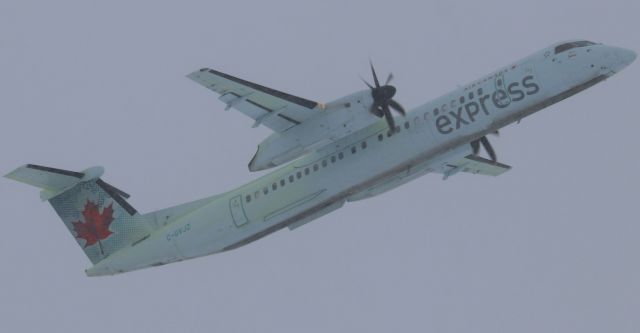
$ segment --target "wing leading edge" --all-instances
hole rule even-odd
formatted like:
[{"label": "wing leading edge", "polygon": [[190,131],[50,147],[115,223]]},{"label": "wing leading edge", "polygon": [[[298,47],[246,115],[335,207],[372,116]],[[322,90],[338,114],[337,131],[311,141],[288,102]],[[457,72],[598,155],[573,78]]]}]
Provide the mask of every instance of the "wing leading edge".
[{"label": "wing leading edge", "polygon": [[228,106],[224,109],[234,108],[255,120],[254,127],[262,124],[276,132],[281,133],[294,126],[298,125],[314,115],[322,107],[320,103],[286,93],[248,81],[211,69],[203,68],[186,76],[220,95],[219,99]]}]

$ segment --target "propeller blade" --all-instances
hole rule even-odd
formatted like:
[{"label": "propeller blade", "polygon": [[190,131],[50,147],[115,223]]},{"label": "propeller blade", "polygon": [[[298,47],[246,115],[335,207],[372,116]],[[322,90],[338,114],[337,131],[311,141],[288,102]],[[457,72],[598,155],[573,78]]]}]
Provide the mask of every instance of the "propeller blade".
[{"label": "propeller blade", "polygon": [[388,85],[393,78],[393,76],[394,78],[393,73],[390,72],[385,83],[385,85]]},{"label": "propeller blade", "polygon": [[370,58],[370,66],[375,86],[373,86],[367,82],[364,78],[360,77],[363,82],[370,88],[373,99],[373,103],[369,108],[369,112],[379,117],[384,117],[391,131],[395,132],[396,125],[392,113],[391,108],[406,117],[406,112],[403,106],[392,98],[396,93],[396,87],[389,85],[389,84],[394,77],[393,73],[389,73],[386,79],[384,86],[380,86],[380,82],[374,67],[373,63]]},{"label": "propeller blade", "polygon": [[388,124],[391,131],[394,132],[395,132],[395,123],[393,117],[391,113],[388,105],[384,105],[382,106],[385,118]]},{"label": "propeller blade", "polygon": [[497,162],[497,157],[495,152],[486,136],[482,136],[484,137],[480,138],[480,144],[481,142],[483,146],[489,155],[491,159],[493,162]]},{"label": "propeller blade", "polygon": [[376,88],[379,88],[380,86],[379,81],[376,74],[374,67],[371,61],[370,60],[370,64]]},{"label": "propeller blade", "polygon": [[400,113],[404,116],[406,115],[406,113],[404,109],[399,103],[392,99],[391,98],[388,102],[389,106]]},{"label": "propeller blade", "polygon": [[102,184],[106,187],[115,192],[121,196],[128,199],[130,196],[129,194],[121,190],[106,182],[102,180]]},{"label": "propeller blade", "polygon": [[362,76],[359,76],[362,81],[372,90],[375,88],[369,84]]},{"label": "propeller blade", "polygon": [[477,155],[479,153],[480,145],[479,141],[477,140],[475,140],[470,143],[472,148],[473,154],[473,155]]}]

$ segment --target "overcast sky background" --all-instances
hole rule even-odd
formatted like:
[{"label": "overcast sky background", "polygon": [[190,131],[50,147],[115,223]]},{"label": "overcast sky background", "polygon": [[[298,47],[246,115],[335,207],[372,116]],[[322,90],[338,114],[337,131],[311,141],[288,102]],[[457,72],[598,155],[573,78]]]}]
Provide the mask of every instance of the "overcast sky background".
[{"label": "overcast sky background", "polygon": [[[638,142],[640,64],[636,63],[606,82],[502,130],[500,138],[491,138],[500,160],[514,168],[499,178],[459,175],[444,181],[431,174],[381,196],[353,204],[294,231],[281,231],[235,251],[112,277],[88,279],[83,272],[91,264],[50,206],[39,201],[37,189],[0,178],[0,263],[0,331],[153,332],[401,332],[639,332],[640,326],[640,227],[638,212],[640,153]],[[193,70],[209,67],[303,97],[326,102],[365,87],[357,75],[369,77],[368,60],[371,56],[381,76],[393,70],[398,99],[409,109],[560,40],[583,38],[640,51],[640,1],[343,1],[326,0],[310,2],[294,1],[139,1],[0,1],[0,174],[4,174],[27,162],[74,170],[103,164],[106,180],[133,195],[129,202],[143,213],[227,190],[258,177],[245,167],[269,129],[251,129],[252,120],[236,112],[225,112],[216,95],[184,77]]]}]

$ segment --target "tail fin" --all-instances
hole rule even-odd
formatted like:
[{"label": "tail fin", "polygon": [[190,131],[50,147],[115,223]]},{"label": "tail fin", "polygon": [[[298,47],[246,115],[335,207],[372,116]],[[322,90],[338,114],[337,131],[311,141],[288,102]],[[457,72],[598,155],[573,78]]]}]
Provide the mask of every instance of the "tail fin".
[{"label": "tail fin", "polygon": [[125,200],[129,195],[103,181],[100,177],[105,170],[101,167],[94,167],[81,172],[70,171],[30,164],[18,168],[5,176],[5,177],[41,188],[40,196],[43,201],[49,201],[66,226],[94,265],[111,254],[128,245],[149,235],[151,228],[130,204]]}]

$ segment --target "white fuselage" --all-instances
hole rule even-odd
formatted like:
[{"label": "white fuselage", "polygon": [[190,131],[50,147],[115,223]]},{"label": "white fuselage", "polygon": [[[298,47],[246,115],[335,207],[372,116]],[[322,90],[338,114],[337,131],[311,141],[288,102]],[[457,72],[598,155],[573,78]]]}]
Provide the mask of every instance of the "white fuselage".
[{"label": "white fuselage", "polygon": [[463,87],[413,109],[404,117],[396,117],[397,130],[391,134],[385,121],[381,120],[336,142],[330,144],[236,189],[223,194],[163,211],[147,214],[150,221],[158,225],[158,229],[147,238],[108,257],[87,271],[88,275],[113,274],[229,250],[245,244],[285,227],[295,228],[341,207],[345,202],[362,199],[384,192],[426,173],[439,171],[446,162],[468,155],[471,150],[469,142],[505,126],[605,79],[628,65],[634,58],[632,51],[600,45],[576,48],[556,54],[553,47],[546,48]]}]

